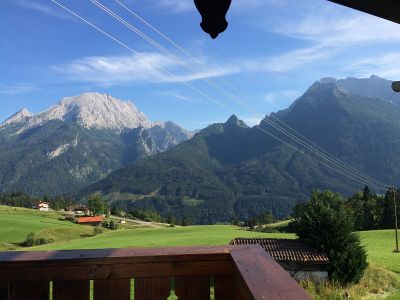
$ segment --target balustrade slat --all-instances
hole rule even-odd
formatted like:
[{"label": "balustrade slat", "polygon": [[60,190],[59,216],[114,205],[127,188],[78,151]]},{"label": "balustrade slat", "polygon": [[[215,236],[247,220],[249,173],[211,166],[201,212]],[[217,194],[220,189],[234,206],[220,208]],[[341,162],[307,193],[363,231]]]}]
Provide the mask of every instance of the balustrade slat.
[{"label": "balustrade slat", "polygon": [[8,282],[0,282],[0,300],[8,300],[9,285]]},{"label": "balustrade slat", "polygon": [[110,279],[106,280],[94,280],[94,300],[111,300],[109,299],[118,300],[130,300],[131,279]]},{"label": "balustrade slat", "polygon": [[42,281],[40,282],[14,282],[10,284],[9,291],[9,300],[27,300],[25,299],[34,300],[40,300],[49,299],[49,282]]},{"label": "balustrade slat", "polygon": [[71,281],[53,281],[53,300],[89,300],[90,286],[90,280],[75,280]]},{"label": "balustrade slat", "polygon": [[186,277],[175,277],[175,293],[180,300],[184,300],[188,299],[193,300],[210,300],[210,276],[190,276]]},{"label": "balustrade slat", "polygon": [[214,278],[214,288],[215,300],[233,299],[238,300],[241,298],[235,298],[235,290],[234,277],[231,275],[216,275]]},{"label": "balustrade slat", "polygon": [[135,278],[134,283],[134,300],[166,300],[169,296],[171,291],[170,284],[170,279],[167,277],[163,277],[159,278]]}]

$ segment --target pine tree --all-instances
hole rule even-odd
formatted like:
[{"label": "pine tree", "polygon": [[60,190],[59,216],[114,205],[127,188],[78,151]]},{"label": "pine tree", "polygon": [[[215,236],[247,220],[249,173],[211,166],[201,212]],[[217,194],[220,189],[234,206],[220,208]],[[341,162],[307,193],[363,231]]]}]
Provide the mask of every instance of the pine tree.
[{"label": "pine tree", "polygon": [[367,265],[366,257],[366,253],[360,242],[359,237],[353,232],[354,228],[354,223],[352,213],[346,205],[344,199],[338,194],[328,191],[321,192],[316,190],[307,204],[300,204],[295,207],[294,214],[294,221],[292,225],[300,239],[304,240],[327,254],[332,264],[330,272],[331,278],[341,283],[346,284],[354,282],[358,282],[361,278]]}]

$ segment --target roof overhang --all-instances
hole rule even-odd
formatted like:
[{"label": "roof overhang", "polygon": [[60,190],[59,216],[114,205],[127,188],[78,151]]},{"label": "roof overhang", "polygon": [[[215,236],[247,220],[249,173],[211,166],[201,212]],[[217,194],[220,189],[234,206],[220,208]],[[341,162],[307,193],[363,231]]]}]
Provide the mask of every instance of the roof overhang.
[{"label": "roof overhang", "polygon": [[343,5],[366,13],[395,22],[400,24],[400,1],[396,0],[327,0],[329,1]]}]

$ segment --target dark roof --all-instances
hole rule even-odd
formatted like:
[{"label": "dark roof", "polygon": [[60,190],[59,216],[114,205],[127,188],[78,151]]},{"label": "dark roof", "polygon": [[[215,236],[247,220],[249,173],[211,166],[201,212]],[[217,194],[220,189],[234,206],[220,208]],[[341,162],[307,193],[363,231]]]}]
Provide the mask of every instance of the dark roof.
[{"label": "dark roof", "polygon": [[325,254],[303,242],[303,241],[291,239],[284,239],[262,238],[236,238],[231,241],[231,245],[249,245],[260,244],[266,251],[272,257],[277,261],[281,261],[303,263],[307,262],[320,263],[329,263],[329,258]]},{"label": "dark roof", "polygon": [[400,7],[400,2],[392,0],[328,0],[360,11],[377,16],[378,17],[386,19],[400,24],[400,15],[399,11]]}]

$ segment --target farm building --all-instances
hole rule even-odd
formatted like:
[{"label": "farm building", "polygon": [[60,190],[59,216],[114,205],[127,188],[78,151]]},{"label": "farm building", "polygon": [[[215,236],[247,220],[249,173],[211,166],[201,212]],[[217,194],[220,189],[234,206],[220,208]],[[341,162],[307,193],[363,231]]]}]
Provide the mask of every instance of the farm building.
[{"label": "farm building", "polygon": [[50,204],[47,202],[41,201],[37,203],[32,206],[33,209],[36,209],[40,211],[50,211]]},{"label": "farm building", "polygon": [[66,210],[67,211],[71,214],[84,216],[90,213],[88,208],[84,205],[71,205],[73,206],[69,206]]},{"label": "farm building", "polygon": [[101,216],[95,216],[93,217],[79,217],[77,218],[77,222],[78,224],[87,225],[97,226],[101,224],[103,220],[103,217]]},{"label": "farm building", "polygon": [[304,280],[311,280],[315,282],[322,282],[328,280],[328,274],[329,258],[324,254],[300,240],[264,238],[236,238],[231,241],[231,245],[253,245],[258,244],[262,246],[265,250],[274,260],[278,262],[280,266],[290,273],[292,277],[299,281]]}]

